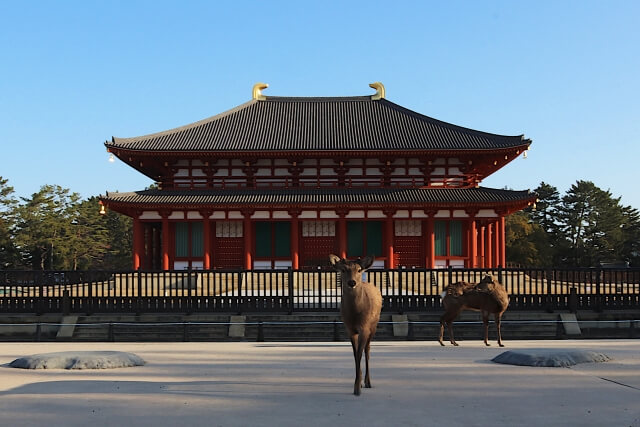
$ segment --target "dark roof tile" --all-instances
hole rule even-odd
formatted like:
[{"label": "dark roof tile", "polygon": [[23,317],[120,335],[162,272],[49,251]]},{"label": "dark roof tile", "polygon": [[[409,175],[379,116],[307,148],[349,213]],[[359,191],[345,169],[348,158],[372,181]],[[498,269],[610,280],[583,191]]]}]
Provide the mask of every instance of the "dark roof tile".
[{"label": "dark roof tile", "polygon": [[522,136],[504,136],[474,130],[443,122],[407,109],[385,99],[373,101],[367,96],[358,97],[318,98],[267,97],[264,101],[250,101],[224,113],[175,129],[149,135],[130,138],[113,137],[111,142],[104,143],[108,147],[144,151],[192,151],[199,152],[222,151],[279,151],[372,150],[486,150],[522,146],[531,142]]},{"label": "dark roof tile", "polygon": [[379,204],[413,204],[417,203],[442,205],[503,203],[533,200],[536,194],[529,191],[515,191],[480,187],[463,189],[432,189],[369,188],[293,189],[273,190],[269,189],[217,190],[192,190],[188,191],[166,190],[150,190],[122,193],[108,193],[100,199],[108,203],[139,205],[150,204],[195,206],[200,205],[214,205],[227,206],[250,205],[256,207],[260,206],[344,204],[356,205]]}]

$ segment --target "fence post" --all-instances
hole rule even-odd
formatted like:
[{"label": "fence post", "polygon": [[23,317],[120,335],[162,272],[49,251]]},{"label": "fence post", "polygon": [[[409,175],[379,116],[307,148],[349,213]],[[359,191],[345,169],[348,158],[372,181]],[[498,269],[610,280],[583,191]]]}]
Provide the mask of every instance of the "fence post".
[{"label": "fence post", "polygon": [[62,312],[65,316],[69,315],[70,311],[70,294],[69,290],[65,289],[63,292],[62,305]]},{"label": "fence post", "polygon": [[399,314],[403,314],[404,303],[403,288],[403,279],[402,281],[403,274],[402,274],[404,270],[396,270],[396,271],[398,275],[398,312]]},{"label": "fence post", "polygon": [[237,295],[235,299],[235,303],[237,307],[237,314],[240,315],[241,313],[241,305],[242,297],[241,299],[243,283],[245,276],[246,270],[244,270],[242,271],[233,272],[232,274],[236,275],[237,279],[235,280],[238,284],[238,288]]},{"label": "fence post", "polygon": [[448,285],[451,285],[453,282],[453,268],[450,264],[447,269],[448,269]]},{"label": "fence post", "polygon": [[340,341],[339,334],[338,321],[336,320],[334,320],[333,325],[333,341]]},{"label": "fence post", "polygon": [[[498,282],[504,285],[503,278],[503,268],[502,266],[498,266],[497,270],[498,278]],[[506,290],[506,285],[505,288]]]},{"label": "fence post", "polygon": [[596,294],[593,308],[595,312],[601,312],[602,310],[602,299],[601,286],[601,282],[602,276],[601,278],[602,270],[598,268],[596,275]]},{"label": "fence post", "polygon": [[293,277],[294,277],[292,268],[288,268],[288,280],[289,302],[289,309],[288,314],[292,314],[292,313],[294,309],[294,294]]},{"label": "fence post", "polygon": [[187,271],[187,293],[186,310],[187,314],[190,314],[192,311],[192,270],[190,266]]},{"label": "fence post", "polygon": [[138,314],[142,313],[142,300],[141,296],[142,292],[142,282],[141,271],[142,270],[138,269],[137,274],[137,294],[136,303]]},{"label": "fence post", "polygon": [[546,295],[546,304],[545,311],[549,313],[553,313],[554,309],[552,299],[552,277],[553,273],[550,269],[546,271],[546,280],[547,284]]},{"label": "fence post", "polygon": [[314,273],[318,279],[313,282],[317,283],[318,299],[318,309],[322,309],[323,305],[322,300],[323,302],[322,291],[322,275],[320,270],[316,270],[312,273]]},{"label": "fence post", "polygon": [[571,287],[568,302],[568,308],[571,313],[575,313],[577,312],[578,302],[577,290],[575,287]]},{"label": "fence post", "polygon": [[96,275],[94,274],[90,274],[89,276],[89,280],[87,280],[88,285],[87,298],[87,303],[85,311],[87,315],[91,314],[94,310],[93,291],[93,289],[94,283],[96,279]]},{"label": "fence post", "polygon": [[108,326],[108,339],[110,342],[114,342],[115,341],[114,336],[114,327],[113,322],[110,322]]},{"label": "fence post", "polygon": [[45,304],[44,299],[44,286],[42,282],[42,280],[40,280],[40,282],[38,286],[38,291],[39,295],[37,307],[37,314],[42,314],[45,312],[44,308]]}]

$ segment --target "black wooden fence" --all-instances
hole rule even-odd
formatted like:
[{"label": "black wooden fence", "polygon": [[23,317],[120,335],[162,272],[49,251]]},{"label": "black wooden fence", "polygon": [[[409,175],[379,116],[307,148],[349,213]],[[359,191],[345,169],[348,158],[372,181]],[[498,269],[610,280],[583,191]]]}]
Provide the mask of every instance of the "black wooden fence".
[{"label": "black wooden fence", "polygon": [[[337,311],[341,294],[336,272],[320,269],[306,270],[201,271],[0,271],[0,313],[99,313],[116,312],[139,313],[162,312],[272,312]],[[478,282],[484,274],[493,274],[505,286],[511,298],[510,310],[603,310],[640,308],[640,268],[613,269],[592,268],[586,269],[450,269],[435,269],[369,270],[366,278],[380,288],[383,296],[383,310],[389,312],[408,312],[440,309],[440,294],[448,284],[459,281]]]}]

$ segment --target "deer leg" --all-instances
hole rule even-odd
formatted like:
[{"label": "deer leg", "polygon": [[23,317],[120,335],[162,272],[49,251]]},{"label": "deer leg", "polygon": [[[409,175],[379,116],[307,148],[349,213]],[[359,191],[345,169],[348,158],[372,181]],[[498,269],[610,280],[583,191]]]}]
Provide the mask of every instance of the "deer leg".
[{"label": "deer leg", "polygon": [[454,321],[450,320],[448,321],[447,322],[448,330],[451,344],[455,346],[459,346],[459,345],[455,340],[453,330],[453,322]]},{"label": "deer leg", "polygon": [[366,341],[366,344],[364,352],[365,352],[365,361],[366,363],[365,380],[364,382],[365,388],[372,388],[370,378],[369,367],[370,345],[371,340],[371,336],[369,336]]},{"label": "deer leg", "polygon": [[484,342],[486,346],[490,346],[490,344],[488,341],[488,329],[489,317],[489,313],[485,311],[482,311],[482,319],[484,327]]},{"label": "deer leg", "polygon": [[444,332],[446,320],[445,319],[446,313],[442,315],[440,319],[440,331],[439,338],[438,340],[441,346],[445,346],[444,341],[443,343],[444,336]]},{"label": "deer leg", "polygon": [[494,313],[494,320],[496,324],[498,343],[500,347],[504,347],[504,344],[502,343],[501,332],[501,314],[499,313]]},{"label": "deer leg", "polygon": [[360,395],[362,383],[361,361],[363,352],[365,345],[365,339],[363,334],[358,334],[357,343],[357,349],[355,353],[356,376],[354,386],[354,395]]},{"label": "deer leg", "polygon": [[453,321],[463,309],[459,308],[452,311],[448,311],[442,316],[447,325],[447,327],[451,344],[458,347],[458,343],[455,340],[453,329]]},{"label": "deer leg", "polygon": [[352,349],[354,357],[355,359],[357,352],[357,338],[358,334],[357,333],[355,334],[350,334],[350,339],[352,347]]}]

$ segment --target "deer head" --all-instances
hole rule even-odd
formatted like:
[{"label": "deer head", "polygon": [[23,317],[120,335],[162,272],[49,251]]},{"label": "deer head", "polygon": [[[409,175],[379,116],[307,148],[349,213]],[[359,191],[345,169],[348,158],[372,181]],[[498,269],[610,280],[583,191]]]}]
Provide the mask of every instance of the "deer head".
[{"label": "deer head", "polygon": [[334,267],[335,270],[341,272],[341,280],[343,285],[346,284],[351,288],[355,288],[362,283],[362,273],[372,266],[375,257],[371,256],[367,256],[356,261],[350,261],[346,259],[342,259],[335,255],[331,254],[329,257],[330,264]]}]

